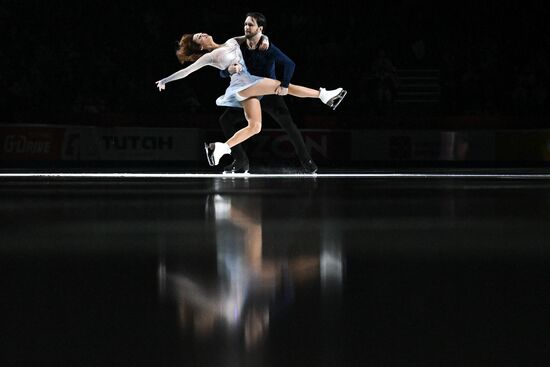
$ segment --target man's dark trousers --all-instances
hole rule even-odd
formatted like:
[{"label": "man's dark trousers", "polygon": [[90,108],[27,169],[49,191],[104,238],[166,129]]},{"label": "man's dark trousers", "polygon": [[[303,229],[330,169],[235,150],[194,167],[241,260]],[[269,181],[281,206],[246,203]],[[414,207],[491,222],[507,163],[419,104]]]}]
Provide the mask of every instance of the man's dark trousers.
[{"label": "man's dark trousers", "polygon": [[[281,127],[287,134],[294,148],[301,163],[311,160],[310,154],[307,150],[301,134],[294,122],[290,114],[288,107],[285,102],[283,96],[272,95],[262,96],[260,101],[261,105],[262,113],[266,113],[272,117]],[[239,129],[247,123],[242,108],[228,108],[219,118],[220,125],[227,139],[234,135],[237,130],[236,125]],[[232,148],[231,156],[238,162],[244,162],[248,163],[248,156],[240,143]]]}]

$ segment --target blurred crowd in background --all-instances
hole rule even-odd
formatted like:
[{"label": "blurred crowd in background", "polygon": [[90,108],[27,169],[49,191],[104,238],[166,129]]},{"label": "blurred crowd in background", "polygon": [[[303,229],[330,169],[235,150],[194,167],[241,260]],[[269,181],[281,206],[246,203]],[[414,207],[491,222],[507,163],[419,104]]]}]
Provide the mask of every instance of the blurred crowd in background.
[{"label": "blurred crowd in background", "polygon": [[[549,15],[541,1],[516,4],[467,1],[445,2],[404,0],[392,2],[391,6],[382,2],[360,2],[351,6],[325,7],[296,1],[292,5],[259,3],[255,9],[248,9],[246,2],[218,3],[191,7],[184,2],[165,4],[137,4],[124,0],[107,4],[86,1],[69,3],[53,0],[49,2],[32,1],[21,3],[13,1],[0,4],[0,22],[5,26],[3,46],[0,50],[0,88],[2,95],[2,123],[31,122],[85,124],[95,123],[124,124],[217,124],[216,115],[223,111],[215,105],[216,96],[222,95],[227,83],[214,68],[204,68],[184,80],[171,83],[163,93],[157,91],[153,82],[182,68],[175,56],[175,43],[183,33],[208,32],[219,44],[233,36],[241,35],[246,11],[260,11],[266,15],[268,22],[265,32],[272,42],[297,63],[293,83],[316,87],[345,87],[350,93],[337,112],[343,126],[378,127],[380,118],[419,113],[423,116],[514,116],[526,119],[549,115],[550,35],[545,26]],[[432,70],[438,76],[436,102],[428,105],[400,103],[407,72],[413,70]],[[297,99],[289,96],[287,101],[297,120],[333,112],[316,101]]]}]

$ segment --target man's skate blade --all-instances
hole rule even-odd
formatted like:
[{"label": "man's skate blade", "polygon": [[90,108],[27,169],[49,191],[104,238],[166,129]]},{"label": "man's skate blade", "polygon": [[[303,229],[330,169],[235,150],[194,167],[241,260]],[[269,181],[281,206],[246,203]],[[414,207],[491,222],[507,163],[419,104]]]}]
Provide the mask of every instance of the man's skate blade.
[{"label": "man's skate blade", "polygon": [[237,177],[246,176],[250,176],[250,174],[247,170],[246,172],[223,172],[222,174],[225,176],[232,176]]},{"label": "man's skate blade", "polygon": [[339,95],[334,98],[334,101],[331,107],[334,111],[343,100],[346,95],[347,95],[347,91],[346,90],[342,90],[339,94]]},{"label": "man's skate blade", "polygon": [[249,174],[249,170],[247,168],[247,170],[236,172],[238,171],[230,170],[224,170],[222,173],[222,174],[227,175],[238,175]]},{"label": "man's skate blade", "polygon": [[204,146],[206,154],[207,160],[210,166],[214,166],[215,165],[213,161],[213,155],[214,154],[210,155],[209,150],[209,144],[205,143],[204,142]]}]

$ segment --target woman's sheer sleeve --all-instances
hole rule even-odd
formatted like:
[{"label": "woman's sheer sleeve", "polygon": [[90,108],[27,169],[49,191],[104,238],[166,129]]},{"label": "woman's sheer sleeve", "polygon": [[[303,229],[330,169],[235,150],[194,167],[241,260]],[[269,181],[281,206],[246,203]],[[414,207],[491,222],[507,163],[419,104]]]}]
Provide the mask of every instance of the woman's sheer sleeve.
[{"label": "woman's sheer sleeve", "polygon": [[197,60],[190,65],[184,68],[161,80],[162,83],[165,84],[169,82],[187,77],[190,74],[205,66],[212,65],[213,61],[213,56],[212,58],[211,52],[203,55]]},{"label": "woman's sheer sleeve", "polygon": [[233,37],[233,38],[240,46],[246,39],[246,37],[244,36],[236,36],[238,37]]}]

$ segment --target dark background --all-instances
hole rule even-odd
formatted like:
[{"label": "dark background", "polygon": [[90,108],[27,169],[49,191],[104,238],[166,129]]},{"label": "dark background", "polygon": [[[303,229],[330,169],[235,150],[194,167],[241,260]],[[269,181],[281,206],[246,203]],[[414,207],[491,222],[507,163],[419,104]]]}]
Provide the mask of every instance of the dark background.
[{"label": "dark background", "polygon": [[[334,113],[317,101],[288,97],[287,101],[300,127],[330,127],[322,117],[331,116],[332,123],[344,128],[477,128],[492,127],[515,128],[544,128],[549,114],[550,38],[546,25],[550,15],[541,1],[504,2],[454,1],[372,1],[352,3],[338,2],[325,5],[315,2],[284,1],[251,3],[243,1],[173,1],[155,2],[115,1],[8,1],[0,3],[0,22],[4,30],[0,57],[1,123],[6,124],[29,123],[146,126],[217,127],[217,117],[222,111],[215,103],[215,98],[222,94],[227,84],[214,68],[204,68],[185,79],[169,85],[163,94],[157,91],[153,82],[182,68],[174,54],[175,43],[184,32],[208,32],[219,43],[243,33],[242,25],[247,11],[262,11],[269,20],[265,32],[273,42],[298,64],[292,82],[312,87],[345,88],[350,92],[345,102]],[[397,70],[435,70],[438,75],[439,93],[436,103],[406,105],[396,102],[407,79],[397,71],[393,75],[395,83],[381,80],[381,70],[374,65],[381,49]],[[400,122],[399,116],[417,116],[421,122]],[[468,118],[444,119],[451,116]]]}]

